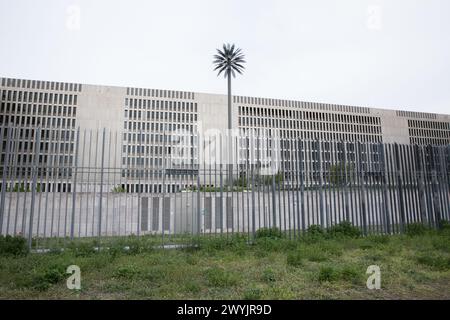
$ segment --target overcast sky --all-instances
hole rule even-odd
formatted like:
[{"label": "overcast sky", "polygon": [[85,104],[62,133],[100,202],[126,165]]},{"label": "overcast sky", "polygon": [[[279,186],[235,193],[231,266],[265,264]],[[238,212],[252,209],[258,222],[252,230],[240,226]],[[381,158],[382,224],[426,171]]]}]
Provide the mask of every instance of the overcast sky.
[{"label": "overcast sky", "polygon": [[157,1],[119,0],[0,0],[0,76],[83,83],[170,89],[214,93],[226,93],[226,81],[212,72],[212,55],[223,42],[233,42],[245,52],[247,61],[245,74],[233,81],[233,94],[374,107],[444,113],[450,113],[450,0],[313,0],[309,1],[229,0],[161,0]]}]

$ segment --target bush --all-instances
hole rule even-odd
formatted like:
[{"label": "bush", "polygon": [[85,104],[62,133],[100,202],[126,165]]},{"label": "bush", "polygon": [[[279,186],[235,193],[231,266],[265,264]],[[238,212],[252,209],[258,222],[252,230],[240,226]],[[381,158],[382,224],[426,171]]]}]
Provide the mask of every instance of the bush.
[{"label": "bush", "polygon": [[319,282],[324,282],[326,281],[331,282],[337,280],[339,276],[339,274],[334,268],[327,266],[323,267],[321,267],[319,271],[318,278]]},{"label": "bush", "polygon": [[434,255],[424,255],[417,258],[417,262],[423,265],[425,265],[435,270],[442,271],[446,271],[450,270],[450,257],[446,257]]},{"label": "bush", "polygon": [[96,253],[95,247],[96,245],[97,244],[93,241],[89,241],[85,242],[70,242],[68,245],[67,250],[73,252],[76,257],[86,257]]},{"label": "bush", "polygon": [[450,222],[446,220],[440,220],[439,229],[442,230],[450,230]]},{"label": "bush", "polygon": [[304,249],[304,253],[308,260],[314,262],[322,262],[328,260],[328,256],[327,255],[324,251],[320,250],[315,250],[319,247],[314,246],[307,249]]},{"label": "bush", "polygon": [[205,252],[213,253],[218,250],[224,250],[228,249],[239,250],[246,246],[246,236],[237,234],[228,237],[226,236],[219,236],[208,238],[206,237],[198,239],[198,248],[207,251]]},{"label": "bush", "polygon": [[428,229],[428,228],[421,223],[411,223],[406,226],[405,233],[409,236],[416,236],[425,234]]},{"label": "bush", "polygon": [[287,255],[287,264],[295,267],[299,267],[303,265],[303,257],[301,253],[302,252],[296,251],[294,252],[292,252]]},{"label": "bush", "polygon": [[269,283],[274,282],[276,281],[276,277],[275,273],[272,268],[269,268],[264,270],[262,276],[262,280]]},{"label": "bush", "polygon": [[262,290],[259,288],[254,287],[246,290],[245,290],[243,298],[245,300],[256,300],[260,299],[262,294]]},{"label": "bush", "polygon": [[384,245],[389,243],[390,239],[391,238],[387,235],[371,235],[367,237],[368,240],[372,242],[377,244],[381,244]]},{"label": "bush", "polygon": [[331,237],[342,237],[357,238],[361,236],[361,232],[359,228],[352,225],[351,222],[347,221],[343,221],[330,227],[327,231],[327,235]]},{"label": "bush", "polygon": [[115,187],[110,191],[113,193],[124,193],[127,191],[121,186],[119,185]]},{"label": "bush", "polygon": [[116,278],[119,278],[126,279],[130,280],[136,277],[140,274],[140,270],[134,265],[124,265],[126,266],[121,266],[115,270],[113,275],[115,279]]},{"label": "bush", "polygon": [[208,270],[207,271],[207,277],[208,281],[212,286],[219,287],[227,287],[234,286],[237,282],[237,280],[235,276],[231,273],[221,268],[215,267],[212,268]]},{"label": "bush", "polygon": [[356,268],[352,266],[346,266],[339,272],[341,279],[354,283],[356,283],[360,280],[361,276],[362,273]]},{"label": "bush", "polygon": [[325,234],[325,230],[319,225],[310,225],[307,229],[307,234],[311,236],[324,236]]},{"label": "bush", "polygon": [[39,273],[33,276],[32,283],[33,288],[40,291],[44,291],[48,289],[53,285],[61,281],[65,276],[65,271],[64,267],[60,266],[52,266],[46,270],[42,273]]},{"label": "bush", "polygon": [[273,228],[261,228],[256,231],[255,238],[259,239],[262,238],[270,238],[275,239],[282,238],[282,234],[280,229],[276,227],[271,227]]},{"label": "bush", "polygon": [[432,245],[435,249],[440,250],[446,252],[450,252],[450,237],[446,237],[442,236],[441,237],[437,237],[433,239],[432,240]]},{"label": "bush", "polygon": [[27,240],[24,238],[20,236],[13,236],[7,235],[5,236],[0,236],[0,255],[8,255],[17,256],[24,255],[28,254],[29,250],[27,244]]}]

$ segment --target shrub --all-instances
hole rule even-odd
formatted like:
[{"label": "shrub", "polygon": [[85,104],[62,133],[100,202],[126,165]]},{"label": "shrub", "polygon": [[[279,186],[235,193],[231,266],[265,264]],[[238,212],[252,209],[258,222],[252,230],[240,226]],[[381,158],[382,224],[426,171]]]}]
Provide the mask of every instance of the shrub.
[{"label": "shrub", "polygon": [[442,237],[437,237],[434,239],[432,239],[432,246],[436,249],[447,252],[450,252],[450,237],[444,237],[440,236]]},{"label": "shrub", "polygon": [[212,286],[219,287],[229,287],[234,285],[238,282],[237,281],[236,277],[231,273],[221,268],[215,267],[208,269],[206,274],[207,276],[208,281]]},{"label": "shrub", "polygon": [[110,191],[113,193],[125,193],[126,191],[123,186],[119,185],[117,186],[116,186]]},{"label": "shrub", "polygon": [[324,236],[325,234],[325,230],[319,225],[310,225],[307,229],[307,234],[311,236]]},{"label": "shrub", "polygon": [[425,234],[428,229],[428,228],[421,223],[411,223],[406,226],[405,233],[409,236],[416,236]]},{"label": "shrub", "polygon": [[361,275],[362,273],[358,271],[355,267],[351,266],[346,266],[339,272],[340,278],[346,281],[353,282],[351,283],[356,283],[359,279],[360,281]]},{"label": "shrub", "polygon": [[324,281],[331,282],[337,280],[339,276],[339,274],[334,268],[327,266],[325,266],[320,268],[318,276],[318,281],[321,282],[326,282]]},{"label": "shrub", "polygon": [[92,241],[88,241],[86,242],[72,242],[68,244],[67,250],[69,250],[73,252],[76,257],[86,257],[91,255],[95,253],[97,251],[93,248],[95,247],[95,243]]},{"label": "shrub", "polygon": [[314,262],[322,262],[327,260],[328,258],[325,252],[321,250],[317,250],[316,251],[317,247],[310,247],[312,248],[308,248],[305,252],[305,254],[308,260]]},{"label": "shrub", "polygon": [[195,294],[200,292],[201,290],[201,288],[199,284],[194,281],[188,281],[185,285],[184,287],[185,291],[190,292]]},{"label": "shrub", "polygon": [[273,228],[261,228],[256,231],[255,237],[256,239],[265,238],[270,238],[275,239],[282,238],[282,234],[279,228],[275,227],[271,227]]},{"label": "shrub", "polygon": [[446,220],[440,220],[439,227],[440,230],[450,230],[450,222]]},{"label": "shrub", "polygon": [[287,264],[295,267],[299,267],[303,265],[303,257],[301,253],[302,252],[296,251],[294,252],[292,252],[287,255]]},{"label": "shrub", "polygon": [[367,239],[372,242],[378,244],[388,244],[390,240],[390,237],[387,235],[370,235]]},{"label": "shrub", "polygon": [[32,281],[32,287],[37,290],[41,291],[45,291],[53,285],[61,281],[65,276],[65,271],[64,267],[60,266],[52,266],[46,270],[42,273],[38,273],[33,276]]},{"label": "shrub", "polygon": [[136,277],[140,274],[140,270],[134,265],[126,265],[118,268],[114,271],[113,275],[115,278],[132,279]]},{"label": "shrub", "polygon": [[276,281],[276,277],[275,273],[272,268],[268,268],[263,271],[262,278],[263,281],[266,282],[271,283],[269,282],[274,282]]},{"label": "shrub", "polygon": [[433,269],[436,270],[441,271],[445,271],[450,270],[450,257],[446,257],[434,255],[425,255],[417,257],[417,261],[419,263],[428,266]]},{"label": "shrub", "polygon": [[331,237],[342,237],[357,238],[361,236],[361,232],[359,228],[352,225],[351,222],[347,221],[343,221],[330,227],[327,231],[327,234]]},{"label": "shrub", "polygon": [[0,236],[0,255],[9,255],[16,256],[25,255],[29,252],[26,239],[20,236],[13,236],[8,235],[4,236]]},{"label": "shrub", "polygon": [[261,298],[262,290],[259,288],[253,287],[255,288],[250,288],[246,290],[245,290],[243,298],[245,300],[257,300]]},{"label": "shrub", "polygon": [[224,236],[220,236],[209,238],[198,238],[198,248],[207,251],[205,252],[213,253],[218,250],[232,249],[236,250],[237,249],[242,249],[246,244],[246,236],[236,234],[230,237]]}]

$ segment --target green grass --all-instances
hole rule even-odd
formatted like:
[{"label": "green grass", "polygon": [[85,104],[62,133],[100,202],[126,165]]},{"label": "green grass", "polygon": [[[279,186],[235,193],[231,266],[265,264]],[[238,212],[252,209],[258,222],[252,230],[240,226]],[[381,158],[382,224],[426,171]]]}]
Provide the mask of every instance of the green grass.
[{"label": "green grass", "polygon": [[[356,238],[339,236],[335,238],[316,236],[305,236],[300,240],[289,240],[274,233],[261,234],[253,244],[247,244],[246,237],[238,236],[197,240],[198,248],[172,249],[159,249],[152,246],[154,240],[123,239],[108,243],[108,249],[98,251],[92,250],[95,240],[69,244],[64,252],[5,254],[0,254],[0,299],[231,299],[404,299],[408,298],[429,299],[450,299],[450,232],[448,228],[442,231],[425,230],[405,235],[360,237]],[[81,291],[71,291],[66,288],[66,268],[73,263],[81,268]],[[365,287],[368,276],[365,271],[369,265],[379,265],[381,270],[381,290],[370,290]],[[124,251],[122,246],[128,246],[129,250]]]}]

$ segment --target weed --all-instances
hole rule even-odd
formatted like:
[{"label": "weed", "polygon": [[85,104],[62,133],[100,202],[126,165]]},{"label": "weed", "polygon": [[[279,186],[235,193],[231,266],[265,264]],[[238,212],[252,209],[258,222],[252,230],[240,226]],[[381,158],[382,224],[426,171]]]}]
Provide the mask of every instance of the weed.
[{"label": "weed", "polygon": [[272,268],[268,268],[264,270],[262,274],[262,280],[265,282],[271,283],[276,281],[276,276],[274,270]]},{"label": "weed", "polygon": [[319,271],[318,276],[318,281],[321,282],[331,282],[336,281],[339,277],[337,270],[330,266],[322,266]]},{"label": "weed", "polygon": [[42,272],[37,273],[33,275],[31,283],[31,287],[39,291],[44,291],[49,289],[53,285],[57,283],[62,280],[65,276],[65,268],[61,266],[53,265],[46,270]]},{"label": "weed", "polygon": [[406,225],[406,229],[405,232],[408,236],[413,236],[424,235],[428,230],[428,228],[421,223],[413,223]]},{"label": "weed", "polygon": [[417,262],[418,262],[431,268],[432,269],[440,271],[446,271],[450,270],[450,257],[445,257],[437,255],[422,255],[417,258]]},{"label": "weed", "polygon": [[361,278],[362,272],[355,267],[351,265],[350,265],[343,267],[339,272],[339,274],[340,278],[346,281],[352,282],[353,283],[357,283]]},{"label": "weed", "polygon": [[282,233],[280,229],[276,227],[271,227],[273,228],[261,228],[256,231],[255,237],[256,239],[265,238],[278,239],[283,237]]},{"label": "weed", "polygon": [[303,265],[303,257],[300,251],[294,251],[296,252],[292,252],[288,253],[287,258],[287,264],[295,267],[299,267]]},{"label": "weed", "polygon": [[243,299],[246,300],[256,300],[260,299],[262,294],[262,290],[260,288],[254,287],[253,288],[249,288],[244,291]]},{"label": "weed", "polygon": [[201,289],[200,285],[196,282],[192,281],[188,281],[184,286],[185,291],[193,293],[198,293],[202,290]]},{"label": "weed", "polygon": [[124,265],[126,266],[121,266],[116,269],[113,274],[113,277],[117,278],[128,279],[128,280],[136,278],[140,273],[140,271],[136,266],[132,265]]},{"label": "weed", "polygon": [[0,255],[7,256],[20,256],[27,255],[29,251],[28,248],[26,239],[20,236],[16,236],[6,235],[7,236],[0,235]]},{"label": "weed", "polygon": [[347,221],[343,221],[338,224],[336,224],[327,229],[327,233],[328,237],[335,238],[340,238],[344,237],[353,238],[357,238],[361,236],[361,232],[359,228],[352,225],[351,222]]},{"label": "weed", "polygon": [[207,275],[207,279],[210,284],[215,287],[228,287],[233,286],[237,283],[237,279],[235,275],[221,268],[217,267],[213,267],[213,268],[208,269],[206,275]]}]

